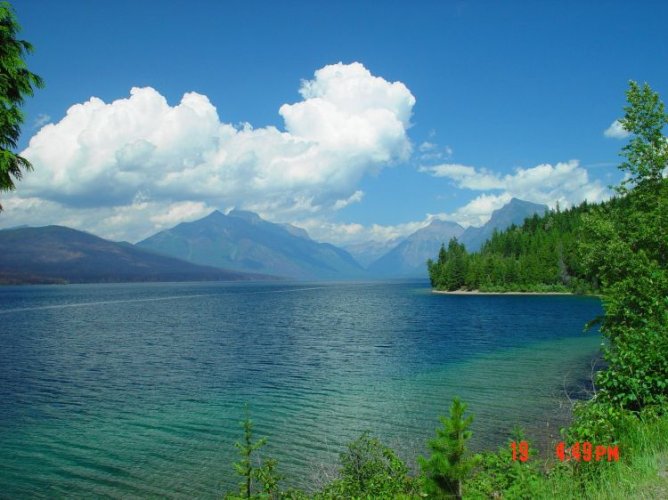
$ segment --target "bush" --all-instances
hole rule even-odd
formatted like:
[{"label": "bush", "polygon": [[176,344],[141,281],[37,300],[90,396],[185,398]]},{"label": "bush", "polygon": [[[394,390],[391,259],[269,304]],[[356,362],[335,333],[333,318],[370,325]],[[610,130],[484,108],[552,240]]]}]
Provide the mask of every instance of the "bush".
[{"label": "bush", "polygon": [[340,477],[329,484],[316,498],[394,498],[398,496],[414,494],[415,483],[408,475],[408,468],[392,449],[384,445],[367,431],[347,446],[347,450],[340,455],[341,468]]}]

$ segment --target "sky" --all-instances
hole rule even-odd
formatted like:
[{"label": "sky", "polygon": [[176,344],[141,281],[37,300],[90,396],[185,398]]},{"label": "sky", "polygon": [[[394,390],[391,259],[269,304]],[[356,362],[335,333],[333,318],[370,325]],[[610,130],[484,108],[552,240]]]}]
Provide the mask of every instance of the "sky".
[{"label": "sky", "polygon": [[0,227],[58,224],[85,230],[109,239],[135,242],[181,222],[199,219],[214,210],[247,209],[275,222],[289,222],[306,229],[314,239],[341,245],[406,236],[436,218],[477,226],[513,197],[554,207],[606,199],[621,178],[619,152],[628,138],[615,121],[622,116],[629,79],[647,83],[665,99],[668,94],[668,2],[525,1],[335,1],[132,1],[13,0],[21,36],[36,48],[27,59],[28,67],[47,82],[24,105],[25,118],[19,150],[34,166],[10,193],[0,193]]}]

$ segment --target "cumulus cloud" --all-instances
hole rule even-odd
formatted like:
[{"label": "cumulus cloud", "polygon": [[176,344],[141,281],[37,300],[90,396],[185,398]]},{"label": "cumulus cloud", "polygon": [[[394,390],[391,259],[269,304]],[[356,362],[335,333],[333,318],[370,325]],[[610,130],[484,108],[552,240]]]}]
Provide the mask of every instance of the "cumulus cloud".
[{"label": "cumulus cloud", "polygon": [[361,200],[364,193],[356,188],[362,176],[411,157],[412,147],[407,135],[415,99],[405,85],[375,76],[360,63],[335,64],[317,70],[312,79],[301,82],[301,101],[279,107],[285,129],[221,123],[216,109],[206,96],[194,92],[186,93],[178,104],[171,106],[155,88],[132,88],[129,97],[106,103],[95,97],[71,107],[60,121],[43,126],[22,153],[36,168],[20,185],[20,191],[2,201],[13,222],[43,224],[45,220],[73,225],[109,237],[122,234],[121,227],[127,227],[126,238],[138,239],[163,226],[199,216],[217,207],[234,206],[257,211],[272,220],[293,219],[319,213],[331,213]]},{"label": "cumulus cloud", "polygon": [[603,133],[605,137],[617,139],[622,139],[627,138],[630,134],[623,126],[619,120],[614,120],[611,124]]},{"label": "cumulus cloud", "polygon": [[488,221],[493,211],[502,207],[514,197],[546,205],[552,208],[558,203],[563,208],[577,204],[585,200],[596,202],[607,199],[611,193],[597,180],[591,180],[586,169],[580,166],[577,160],[552,164],[543,164],[530,168],[518,168],[511,174],[502,175],[488,170],[457,164],[443,164],[432,167],[421,167],[421,171],[432,175],[452,180],[455,187],[478,191],[492,191],[482,193],[452,212],[428,214],[421,220],[392,225],[345,223],[337,223],[318,216],[303,219],[293,222],[298,226],[306,229],[313,238],[344,246],[348,246],[364,242],[376,242],[380,243],[405,237],[426,226],[436,219],[456,222],[465,227],[472,226],[479,227]]},{"label": "cumulus cloud", "polygon": [[500,195],[484,195],[468,204],[477,203],[476,207],[487,205],[491,209],[491,200],[497,200],[494,204],[497,209],[502,200],[508,200],[513,197],[554,206],[558,202],[562,207],[571,205],[586,200],[594,202],[603,200],[609,197],[609,191],[597,180],[590,180],[587,170],[579,165],[577,159],[566,162],[560,162],[555,165],[543,164],[530,168],[518,168],[511,174],[502,175],[486,170],[458,164],[444,164],[431,167],[422,167],[420,170],[433,176],[451,179],[456,187],[479,191],[498,190],[505,191]]}]

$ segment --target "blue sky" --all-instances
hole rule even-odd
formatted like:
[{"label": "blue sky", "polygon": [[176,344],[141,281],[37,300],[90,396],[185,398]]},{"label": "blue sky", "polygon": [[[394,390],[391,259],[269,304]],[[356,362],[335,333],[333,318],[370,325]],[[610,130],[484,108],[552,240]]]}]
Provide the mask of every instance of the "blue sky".
[{"label": "blue sky", "polygon": [[[665,2],[287,2],[67,1],[27,0],[12,2],[23,29],[21,36],[36,46],[28,66],[46,80],[46,88],[27,101],[21,148],[35,166],[12,194],[4,194],[0,226],[64,224],[115,239],[135,241],[182,221],[195,219],[214,209],[248,208],[273,221],[289,221],[306,228],[316,239],[343,244],[370,239],[381,240],[410,233],[436,216],[476,226],[512,196],[548,204],[606,198],[608,184],[619,181],[618,153],[625,140],[603,134],[621,113],[628,80],[646,81],[665,98],[668,94],[668,35],[665,28],[668,6]],[[69,107],[79,104],[79,113],[65,119]],[[142,90],[130,97],[132,87]]]}]

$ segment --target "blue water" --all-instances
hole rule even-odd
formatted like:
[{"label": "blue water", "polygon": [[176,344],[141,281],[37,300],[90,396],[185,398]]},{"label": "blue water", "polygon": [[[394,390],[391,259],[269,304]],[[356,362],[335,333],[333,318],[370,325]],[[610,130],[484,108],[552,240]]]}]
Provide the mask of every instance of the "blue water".
[{"label": "blue water", "polygon": [[182,498],[218,496],[236,485],[232,464],[236,459],[233,443],[240,438],[244,403],[249,403],[257,436],[269,437],[266,453],[277,458],[288,485],[312,488],[334,473],[337,457],[344,445],[368,428],[412,464],[456,394],[462,396],[475,416],[474,447],[496,448],[515,424],[522,424],[536,437],[554,433],[567,416],[563,408],[564,391],[575,391],[587,378],[601,341],[597,333],[582,334],[583,324],[602,311],[597,298],[554,296],[451,296],[432,294],[426,283],[336,283],[332,284],[240,283],[172,283],[9,287],[0,287],[0,495],[11,497],[169,496]]}]

